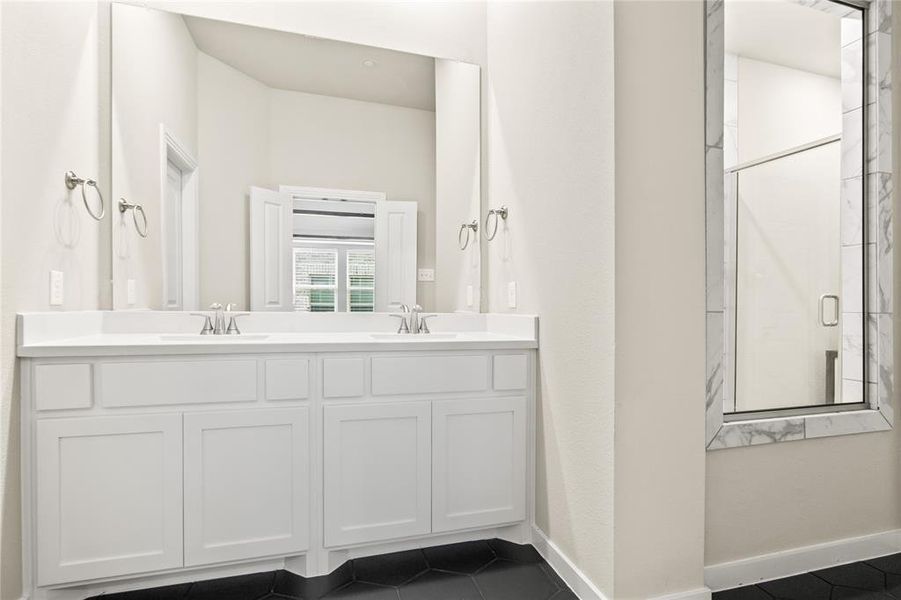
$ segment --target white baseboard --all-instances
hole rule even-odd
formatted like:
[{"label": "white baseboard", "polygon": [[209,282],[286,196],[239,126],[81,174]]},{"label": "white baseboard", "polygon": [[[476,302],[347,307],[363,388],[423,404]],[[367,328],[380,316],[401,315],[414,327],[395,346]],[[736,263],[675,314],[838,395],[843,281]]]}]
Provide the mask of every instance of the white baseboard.
[{"label": "white baseboard", "polygon": [[718,591],[795,575],[829,567],[901,552],[901,530],[893,530],[876,534],[840,540],[761,555],[735,561],[716,564],[705,567],[705,582],[711,590]]},{"label": "white baseboard", "polygon": [[572,590],[580,600],[609,600],[568,557],[552,542],[548,538],[539,528],[533,527],[532,535],[533,539],[533,544],[540,554]]},{"label": "white baseboard", "polygon": [[651,600],[711,600],[712,594],[711,589],[707,587],[702,587],[693,590],[653,597]]}]

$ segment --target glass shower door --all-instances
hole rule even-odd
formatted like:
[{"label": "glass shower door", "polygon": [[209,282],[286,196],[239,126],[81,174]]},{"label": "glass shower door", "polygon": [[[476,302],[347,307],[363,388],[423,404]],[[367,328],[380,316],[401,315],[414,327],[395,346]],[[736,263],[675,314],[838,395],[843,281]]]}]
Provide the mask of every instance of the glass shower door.
[{"label": "glass shower door", "polygon": [[[861,401],[852,394],[842,398],[843,378],[859,373],[862,366],[852,364],[860,353],[847,352],[862,340],[861,317],[849,310],[860,310],[858,299],[842,298],[843,277],[861,277],[863,256],[857,266],[842,246],[840,188],[841,144],[835,139],[820,145],[790,151],[729,172],[735,192],[735,289],[734,307],[735,355],[734,412],[760,411]],[[862,285],[845,284],[846,289],[862,290]]]}]

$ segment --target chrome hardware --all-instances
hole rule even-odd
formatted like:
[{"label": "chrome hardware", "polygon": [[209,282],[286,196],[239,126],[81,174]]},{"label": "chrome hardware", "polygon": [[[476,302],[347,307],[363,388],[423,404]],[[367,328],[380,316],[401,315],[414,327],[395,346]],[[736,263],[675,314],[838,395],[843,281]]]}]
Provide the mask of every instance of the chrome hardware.
[{"label": "chrome hardware", "polygon": [[[146,215],[143,208],[140,204],[132,204],[127,202],[124,198],[120,198],[118,205],[120,213],[124,213],[131,208],[132,211],[134,224],[137,232],[142,238],[146,238],[148,233],[148,223]],[[142,224],[139,224],[138,215],[140,212]]]},{"label": "chrome hardware", "polygon": [[404,314],[391,314],[390,316],[400,319],[400,324],[397,331],[398,334],[406,334],[410,333],[410,331],[407,322],[407,316]]},{"label": "chrome hardware", "polygon": [[[105,215],[105,207],[102,195],[96,181],[92,179],[84,179],[79,177],[72,171],[65,172],[65,184],[68,190],[72,190],[81,185],[81,193],[86,210],[92,218],[98,221],[102,220]],[[87,199],[86,190],[87,187],[93,187],[96,193],[100,203],[100,208],[99,215],[93,211]]]},{"label": "chrome hardware", "polygon": [[427,319],[438,316],[435,314],[425,314],[419,316],[419,334],[427,334],[431,333],[428,327],[427,323]]},{"label": "chrome hardware", "polygon": [[225,332],[225,327],[223,309],[222,305],[218,303],[212,303],[209,308],[214,311],[213,334],[216,335],[223,335]]},{"label": "chrome hardware", "polygon": [[420,333],[420,316],[422,311],[422,307],[418,304],[413,306],[410,310],[410,333],[415,334]]},{"label": "chrome hardware", "polygon": [[194,316],[204,317],[204,324],[202,329],[199,335],[209,335],[213,334],[214,330],[211,320],[210,315],[203,313],[190,313]]},{"label": "chrome hardware", "polygon": [[228,303],[225,310],[228,317],[228,324],[225,333],[227,335],[240,335],[240,331],[236,322],[237,317],[248,315],[250,313],[244,312],[234,312],[234,308],[238,308],[236,304]]},{"label": "chrome hardware", "polygon": [[[820,296],[819,303],[819,319],[822,326],[827,327],[834,327],[839,324],[840,306],[840,300],[838,295],[832,294],[824,294]],[[835,303],[835,315],[833,320],[827,321],[825,319],[825,299],[832,299]]]},{"label": "chrome hardware", "polygon": [[[458,233],[458,244],[460,249],[464,250],[469,246],[471,239],[470,231],[477,237],[479,225],[478,221],[474,219],[470,224],[462,224]],[[465,240],[463,236],[464,231],[466,233]]]},{"label": "chrome hardware", "polygon": [[[483,231],[487,240],[490,241],[494,239],[496,235],[499,222],[499,219],[506,221],[508,214],[508,210],[506,206],[502,206],[498,209],[490,209],[487,214],[485,220],[485,225]],[[491,234],[488,233],[489,225],[492,216],[494,216],[493,225],[491,228]]]}]

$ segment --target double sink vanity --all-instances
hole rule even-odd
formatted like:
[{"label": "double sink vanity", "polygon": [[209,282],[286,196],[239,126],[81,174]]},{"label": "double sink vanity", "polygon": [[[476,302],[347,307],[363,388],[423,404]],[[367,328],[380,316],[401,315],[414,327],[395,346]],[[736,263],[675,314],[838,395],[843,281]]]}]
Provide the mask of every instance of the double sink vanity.
[{"label": "double sink vanity", "polygon": [[521,543],[529,539],[532,509],[534,389],[537,319],[526,315],[442,314],[433,319],[434,334],[396,334],[397,321],[386,314],[345,314],[253,313],[243,318],[241,335],[198,335],[196,317],[181,312],[113,311],[22,314],[18,320],[18,335],[21,376],[25,563],[33,598],[82,598],[92,594],[283,567],[304,576],[325,575],[353,557],[463,540],[500,537]]}]

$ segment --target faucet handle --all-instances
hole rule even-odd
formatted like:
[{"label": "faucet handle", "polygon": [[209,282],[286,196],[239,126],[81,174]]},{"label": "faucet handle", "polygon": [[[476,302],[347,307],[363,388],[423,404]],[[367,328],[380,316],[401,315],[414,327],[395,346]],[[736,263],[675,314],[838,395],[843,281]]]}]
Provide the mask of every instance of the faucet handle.
[{"label": "faucet handle", "polygon": [[406,334],[411,333],[407,322],[407,318],[405,314],[392,314],[389,316],[400,319],[400,323],[399,327],[397,331],[398,335],[403,333]]},{"label": "faucet handle", "polygon": [[196,313],[192,312],[191,315],[205,318],[203,327],[199,335],[209,335],[213,333],[214,329],[209,315],[205,313]]},{"label": "faucet handle", "polygon": [[438,316],[437,314],[423,314],[425,315],[420,315],[419,319],[420,325],[419,333],[423,334],[427,334],[431,333],[428,327],[427,323],[427,319]]},{"label": "faucet handle", "polygon": [[221,304],[217,302],[215,302],[210,304],[209,309],[212,310],[222,310],[222,308],[223,308]]}]

